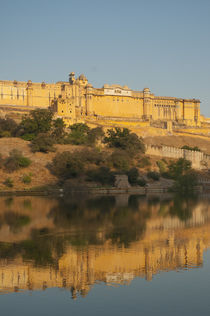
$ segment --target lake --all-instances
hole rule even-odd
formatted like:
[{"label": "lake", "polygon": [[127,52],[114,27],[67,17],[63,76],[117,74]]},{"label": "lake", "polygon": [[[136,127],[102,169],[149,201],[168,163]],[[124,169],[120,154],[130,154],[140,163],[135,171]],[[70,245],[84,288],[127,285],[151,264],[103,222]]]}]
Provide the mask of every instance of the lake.
[{"label": "lake", "polygon": [[1,314],[5,316],[21,315],[26,316],[41,315],[45,316],[66,315],[210,315],[210,196],[185,197],[166,195],[158,196],[130,196],[126,195],[95,197],[85,197],[78,195],[74,197],[56,199],[40,197],[0,197],[0,298]]}]

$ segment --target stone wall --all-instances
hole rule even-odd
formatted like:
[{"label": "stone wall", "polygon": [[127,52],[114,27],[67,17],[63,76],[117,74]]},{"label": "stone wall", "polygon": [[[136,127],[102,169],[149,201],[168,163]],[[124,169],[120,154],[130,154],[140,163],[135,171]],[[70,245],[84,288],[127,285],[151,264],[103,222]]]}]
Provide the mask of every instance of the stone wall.
[{"label": "stone wall", "polygon": [[208,167],[210,163],[210,155],[208,155],[202,152],[198,151],[189,150],[173,147],[167,146],[147,145],[146,150],[146,154],[148,155],[152,155],[162,157],[171,158],[175,159],[184,158],[191,161],[192,163],[192,167],[199,170],[208,168]]}]

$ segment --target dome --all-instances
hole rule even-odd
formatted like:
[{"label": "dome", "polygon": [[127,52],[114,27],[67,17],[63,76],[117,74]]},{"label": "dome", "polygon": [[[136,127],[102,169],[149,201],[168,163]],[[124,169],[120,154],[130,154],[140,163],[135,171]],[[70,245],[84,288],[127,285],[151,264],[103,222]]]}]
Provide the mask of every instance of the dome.
[{"label": "dome", "polygon": [[87,80],[87,79],[84,74],[82,74],[79,76],[79,80]]}]

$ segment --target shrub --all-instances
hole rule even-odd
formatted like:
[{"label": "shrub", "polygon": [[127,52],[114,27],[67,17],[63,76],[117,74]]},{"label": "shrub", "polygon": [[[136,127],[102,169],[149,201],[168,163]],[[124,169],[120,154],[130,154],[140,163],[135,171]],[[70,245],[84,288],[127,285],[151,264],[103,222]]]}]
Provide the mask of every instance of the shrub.
[{"label": "shrub", "polygon": [[55,143],[62,143],[64,142],[65,134],[66,136],[65,127],[66,127],[64,122],[63,119],[59,118],[58,118],[52,122],[52,136],[54,140]]},{"label": "shrub", "polygon": [[21,168],[23,168],[27,167],[31,164],[31,160],[28,158],[23,156],[21,151],[15,149],[11,151],[8,158],[7,157],[4,163],[4,165],[5,169],[9,172],[12,172]]},{"label": "shrub", "polygon": [[169,173],[172,178],[176,180],[178,178],[186,173],[192,169],[191,166],[192,165],[191,161],[189,161],[183,158],[179,158],[176,162],[171,162],[168,168],[169,168]]},{"label": "shrub", "polygon": [[6,119],[0,118],[0,137],[8,137],[15,136],[18,125],[17,124],[13,119],[9,118],[4,118]]},{"label": "shrub", "polygon": [[192,192],[197,184],[198,184],[198,180],[196,172],[190,171],[189,172],[179,177],[176,181],[175,185],[175,189],[182,194],[188,194]]},{"label": "shrub", "polygon": [[82,160],[78,154],[76,153],[72,153],[68,151],[57,154],[52,161],[52,169],[53,173],[62,178],[65,179],[76,177],[82,172],[84,168],[84,164]]},{"label": "shrub", "polygon": [[78,123],[74,124],[69,127],[70,131],[70,132],[65,139],[64,142],[68,144],[80,145],[88,143],[87,142],[87,136],[90,129],[89,128],[86,124],[81,123]]},{"label": "shrub", "polygon": [[100,152],[98,149],[94,148],[88,149],[87,148],[82,150],[74,153],[76,154],[74,155],[78,155],[82,161],[86,164],[88,163],[93,164],[99,165],[105,163],[107,156],[108,155],[104,152]]},{"label": "shrub", "polygon": [[40,152],[47,153],[53,151],[55,151],[55,148],[53,147],[54,143],[54,141],[52,137],[49,134],[45,133],[39,133],[32,141],[31,148],[33,152]]},{"label": "shrub", "polygon": [[182,147],[180,148],[183,149],[194,151],[201,151],[197,146],[193,147],[187,146],[189,145],[185,145]]},{"label": "shrub", "polygon": [[147,183],[145,179],[143,178],[139,178],[137,181],[137,185],[144,187]]},{"label": "shrub", "polygon": [[131,163],[131,159],[128,154],[128,153],[121,150],[115,150],[111,155],[109,158],[109,160],[112,166],[118,170],[123,171],[128,171],[130,163]]},{"label": "shrub", "polygon": [[143,168],[151,166],[151,162],[149,157],[142,157],[139,161],[138,166],[141,168]]},{"label": "shrub", "polygon": [[31,182],[31,177],[28,173],[28,176],[26,173],[24,176],[23,174],[22,181],[22,182],[26,184],[30,184]]},{"label": "shrub", "polygon": [[160,178],[160,174],[154,171],[150,171],[147,173],[147,177],[156,181],[158,181]]},{"label": "shrub", "polygon": [[138,169],[134,167],[135,168],[131,168],[128,172],[127,174],[128,176],[128,180],[131,185],[135,185],[138,184],[138,180],[139,174]]},{"label": "shrub", "polygon": [[13,180],[11,178],[8,178],[4,181],[4,185],[10,188],[13,187]]},{"label": "shrub", "polygon": [[104,136],[104,132],[102,128],[101,127],[97,127],[92,129],[87,132],[87,144],[91,146],[95,145],[97,141],[102,140]]},{"label": "shrub", "polygon": [[167,169],[167,164],[162,160],[160,160],[156,162],[157,166],[159,167],[159,171],[161,175],[165,173],[166,173],[168,168]]},{"label": "shrub", "polygon": [[100,168],[92,170],[88,170],[86,174],[87,174],[87,180],[90,181],[95,181],[101,183],[103,185],[113,185],[114,183],[114,179],[115,179],[114,175],[110,170],[109,168],[105,167],[100,167]]},{"label": "shrub", "polygon": [[32,112],[31,110],[30,115],[25,116],[22,120],[19,127],[21,131],[22,138],[29,140],[31,140],[35,138],[38,134],[42,133],[46,133],[50,131],[51,130],[53,114],[51,110],[45,109],[38,109],[33,111]]},{"label": "shrub", "polygon": [[126,128],[120,129],[122,128],[116,128],[114,129],[109,129],[107,132],[108,136],[104,138],[104,141],[109,147],[116,148],[123,150],[126,150],[129,154],[130,155],[135,155],[140,152],[145,152],[145,147],[142,138],[138,137],[135,133],[130,133],[130,130]]}]

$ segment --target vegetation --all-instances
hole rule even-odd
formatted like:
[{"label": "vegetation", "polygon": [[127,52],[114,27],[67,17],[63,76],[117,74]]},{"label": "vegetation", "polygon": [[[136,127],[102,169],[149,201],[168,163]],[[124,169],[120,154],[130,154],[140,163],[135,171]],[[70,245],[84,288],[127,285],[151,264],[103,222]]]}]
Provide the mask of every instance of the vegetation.
[{"label": "vegetation", "polygon": [[110,156],[109,159],[111,166],[117,170],[124,172],[128,171],[131,163],[131,159],[129,155],[126,151],[120,150],[119,149],[114,151],[113,152]]},{"label": "vegetation", "polygon": [[13,172],[21,168],[23,168],[27,167],[31,164],[31,160],[28,158],[23,156],[21,151],[14,149],[9,153],[9,157],[6,158],[4,162],[4,166],[7,171],[9,172]]},{"label": "vegetation", "polygon": [[8,118],[2,119],[4,118],[0,118],[0,137],[12,137],[16,136],[16,131],[17,133],[18,124],[12,119]]},{"label": "vegetation", "polygon": [[28,115],[23,118],[21,123],[19,127],[20,129],[19,133],[22,137],[23,139],[27,140],[31,140],[35,139],[36,136],[41,133],[46,133],[50,132],[52,125],[53,114],[50,110],[46,109],[38,109],[30,112],[30,115]]},{"label": "vegetation", "polygon": [[106,143],[109,147],[124,150],[131,156],[135,155],[139,153],[144,153],[145,151],[145,147],[142,138],[139,137],[135,134],[130,132],[130,130],[126,128],[120,129],[122,128],[116,128],[114,129],[110,129],[107,131],[108,137],[107,135],[104,139],[104,143]]},{"label": "vegetation", "polygon": [[183,149],[194,151],[202,151],[197,147],[198,146],[192,147],[185,145],[182,147],[180,148]]},{"label": "vegetation", "polygon": [[151,165],[151,163],[150,158],[145,156],[145,157],[140,158],[138,162],[138,167],[141,168],[150,167]]},{"label": "vegetation", "polygon": [[152,171],[150,171],[147,173],[147,177],[155,181],[158,181],[160,178],[160,174],[158,172]]},{"label": "vegetation", "polygon": [[81,160],[77,152],[73,153],[69,152],[70,151],[66,151],[56,155],[52,163],[52,170],[54,174],[63,179],[74,178],[81,174],[84,169],[84,163],[81,156]]},{"label": "vegetation", "polygon": [[8,187],[8,188],[12,188],[13,186],[13,180],[12,179],[8,177],[4,182],[4,185]]},{"label": "vegetation", "polygon": [[24,174],[22,178],[22,182],[26,184],[30,184],[32,179],[31,178],[31,173],[29,174]]},{"label": "vegetation", "polygon": [[53,147],[54,143],[54,139],[47,133],[40,133],[32,140],[31,144],[31,148],[33,152],[41,152],[46,153],[50,152],[55,151],[55,148]]},{"label": "vegetation", "polygon": [[111,170],[107,167],[101,167],[97,169],[88,170],[86,174],[87,176],[87,180],[89,181],[93,181],[98,182],[103,185],[113,185],[114,183],[114,173],[110,171]]}]

